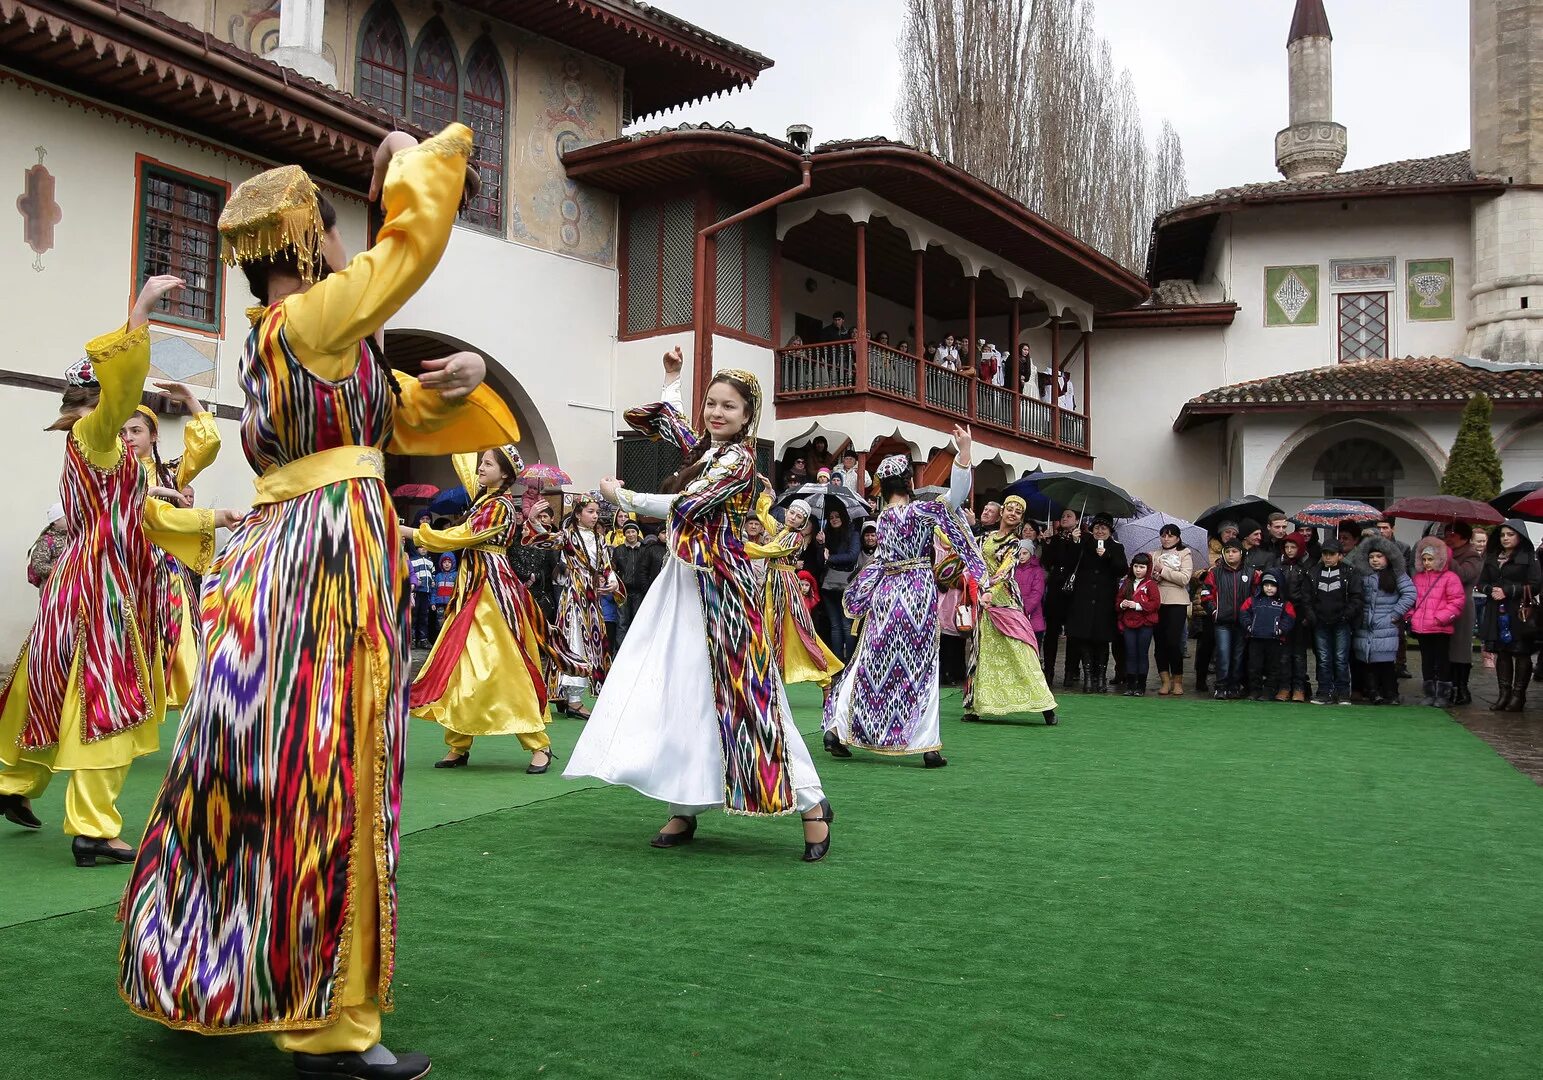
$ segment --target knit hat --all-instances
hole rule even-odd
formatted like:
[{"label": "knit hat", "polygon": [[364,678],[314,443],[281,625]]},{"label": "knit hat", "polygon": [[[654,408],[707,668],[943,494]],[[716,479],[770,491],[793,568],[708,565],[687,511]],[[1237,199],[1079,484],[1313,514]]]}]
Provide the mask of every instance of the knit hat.
[{"label": "knit hat", "polygon": [[1274,585],[1278,588],[1280,583],[1279,578],[1274,570],[1266,570],[1261,575],[1259,581],[1261,588],[1265,585]]},{"label": "knit hat", "polygon": [[1090,525],[1096,526],[1101,524],[1113,530],[1114,522],[1113,516],[1105,512],[1100,512],[1095,514]]},{"label": "knit hat", "polygon": [[1239,537],[1247,537],[1253,533],[1262,531],[1262,525],[1251,519],[1243,519],[1239,526]]},{"label": "knit hat", "polygon": [[1297,545],[1300,550],[1305,550],[1308,544],[1308,536],[1300,530],[1289,534],[1281,539],[1281,544],[1289,543],[1293,543]]},{"label": "knit hat", "polygon": [[1235,521],[1227,520],[1220,521],[1215,529],[1218,536],[1229,529],[1238,530],[1238,525]]},{"label": "knit hat", "polygon": [[1230,549],[1243,550],[1243,545],[1235,538],[1226,540],[1222,545],[1223,551]]},{"label": "knit hat", "polygon": [[629,531],[634,531],[641,534],[641,526],[635,520],[628,520],[623,526],[622,530],[624,534]]}]

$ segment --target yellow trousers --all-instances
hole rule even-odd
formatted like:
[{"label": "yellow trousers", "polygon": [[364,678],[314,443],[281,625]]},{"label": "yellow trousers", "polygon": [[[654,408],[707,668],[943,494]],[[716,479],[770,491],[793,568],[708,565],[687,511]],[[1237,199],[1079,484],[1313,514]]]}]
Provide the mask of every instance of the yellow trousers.
[{"label": "yellow trousers", "polygon": [[[117,838],[122,830],[123,822],[115,804],[129,772],[128,764],[114,768],[70,771],[65,803],[64,833],[107,840]],[[0,772],[0,795],[14,795],[33,800],[42,795],[54,774],[42,764],[22,758]]]},{"label": "yellow trousers", "polygon": [[[513,733],[525,749],[533,753],[539,750],[550,750],[550,737],[544,729],[538,731]],[[444,739],[446,746],[457,754],[468,754],[473,742],[473,736],[454,731],[446,727]]]}]

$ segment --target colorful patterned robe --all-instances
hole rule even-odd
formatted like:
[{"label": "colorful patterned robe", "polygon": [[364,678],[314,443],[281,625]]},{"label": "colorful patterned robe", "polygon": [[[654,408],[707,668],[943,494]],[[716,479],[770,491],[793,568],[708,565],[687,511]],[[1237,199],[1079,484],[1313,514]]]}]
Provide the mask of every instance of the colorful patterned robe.
[{"label": "colorful patterned robe", "polygon": [[618,604],[625,602],[625,593],[613,568],[609,549],[597,528],[594,532],[595,548],[593,556],[583,541],[577,527],[560,529],[550,534],[552,545],[559,555],[556,583],[559,594],[554,632],[564,639],[565,647],[555,658],[554,673],[587,680],[591,693],[597,693],[609,668],[612,657],[601,609],[600,596],[607,586],[614,590],[613,599]]},{"label": "colorful patterned robe", "polygon": [[[253,322],[239,370],[246,398],[241,441],[265,501],[240,523],[204,583],[201,615],[206,644],[165,782],[156,799],[122,907],[121,994],[134,1011],[173,1027],[213,1034],[316,1028],[335,1021],[345,993],[357,902],[378,917],[378,938],[359,944],[378,972],[369,993],[389,1011],[395,954],[398,834],[407,709],[409,592],[396,515],[385,484],[383,452],[436,456],[517,442],[520,434],[506,406],[485,386],[454,405],[402,374],[396,388],[370,338],[427,279],[450,237],[471,147],[470,130],[455,123],[437,137],[394,157],[382,196],[387,217],[374,246],[307,290],[250,312]],[[359,875],[376,882],[374,893],[354,894]]]},{"label": "colorful patterned robe", "polygon": [[[978,583],[985,581],[988,573],[972,534],[944,502],[915,501],[882,509],[877,520],[879,541],[873,559],[850,583],[843,602],[850,617],[863,619],[858,648],[839,681],[854,680],[849,717],[852,745],[880,752],[913,754],[914,737],[922,722],[924,706],[937,683],[939,647],[938,590],[934,574],[934,531],[940,531],[962,563],[963,572]],[[827,701],[827,728],[833,727],[839,692],[834,688]]]},{"label": "colorful patterned robe", "polygon": [[966,712],[982,715],[1003,715],[1022,712],[1043,712],[1056,708],[1056,701],[1041,668],[1037,636],[1024,611],[1016,573],[1021,540],[1016,536],[991,532],[981,539],[981,550],[990,575],[991,586],[981,592],[982,609],[966,642],[966,677],[962,701]]}]

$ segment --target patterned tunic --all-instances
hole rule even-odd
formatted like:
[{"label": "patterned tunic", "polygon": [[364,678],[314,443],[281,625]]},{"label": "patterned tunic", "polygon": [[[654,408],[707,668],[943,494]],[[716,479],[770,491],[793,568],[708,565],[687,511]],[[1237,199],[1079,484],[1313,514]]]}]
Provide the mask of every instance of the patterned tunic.
[{"label": "patterned tunic", "polygon": [[[386,221],[373,248],[305,292],[255,311],[239,373],[246,397],[241,443],[265,501],[238,526],[204,584],[201,616],[206,643],[166,780],[156,800],[123,905],[122,995],[134,1010],[172,1026],[213,1034],[325,1026],[336,1017],[345,978],[357,856],[375,860],[379,918],[377,999],[390,1009],[396,923],[395,875],[407,701],[408,648],[406,564],[384,478],[383,452],[450,454],[518,440],[518,430],[502,403],[484,387],[455,407],[403,376],[398,394],[369,338],[422,284],[447,243],[471,145],[467,128],[454,126],[393,161],[385,185]],[[373,773],[374,807],[356,805],[365,769]]]},{"label": "patterned tunic", "polygon": [[966,680],[962,699],[967,712],[985,715],[1004,715],[1016,712],[1044,712],[1057,706],[1042,670],[1038,652],[1038,639],[1023,610],[1016,572],[1021,541],[1019,537],[992,532],[982,538],[981,548],[993,585],[981,595],[983,607],[966,644]]}]

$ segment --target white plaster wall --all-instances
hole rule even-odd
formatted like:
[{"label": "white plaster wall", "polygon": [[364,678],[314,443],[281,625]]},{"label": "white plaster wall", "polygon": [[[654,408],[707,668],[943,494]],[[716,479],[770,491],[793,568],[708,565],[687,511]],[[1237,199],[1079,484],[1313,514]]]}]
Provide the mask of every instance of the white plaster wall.
[{"label": "white plaster wall", "polygon": [[[1422,198],[1323,202],[1242,210],[1222,219],[1216,228],[1231,235],[1212,246],[1217,259],[1211,271],[1241,308],[1228,334],[1227,363],[1221,380],[1195,389],[1196,394],[1214,386],[1337,363],[1337,311],[1329,278],[1329,260],[1394,256],[1397,260],[1397,281],[1391,289],[1391,356],[1454,356],[1461,352],[1469,310],[1469,290],[1473,282],[1469,201],[1455,196]],[[1319,319],[1315,326],[1265,327],[1264,268],[1287,265],[1318,265],[1320,278]],[[1442,322],[1410,322],[1404,295],[1407,259],[1452,258],[1454,262],[1454,319]]]}]

